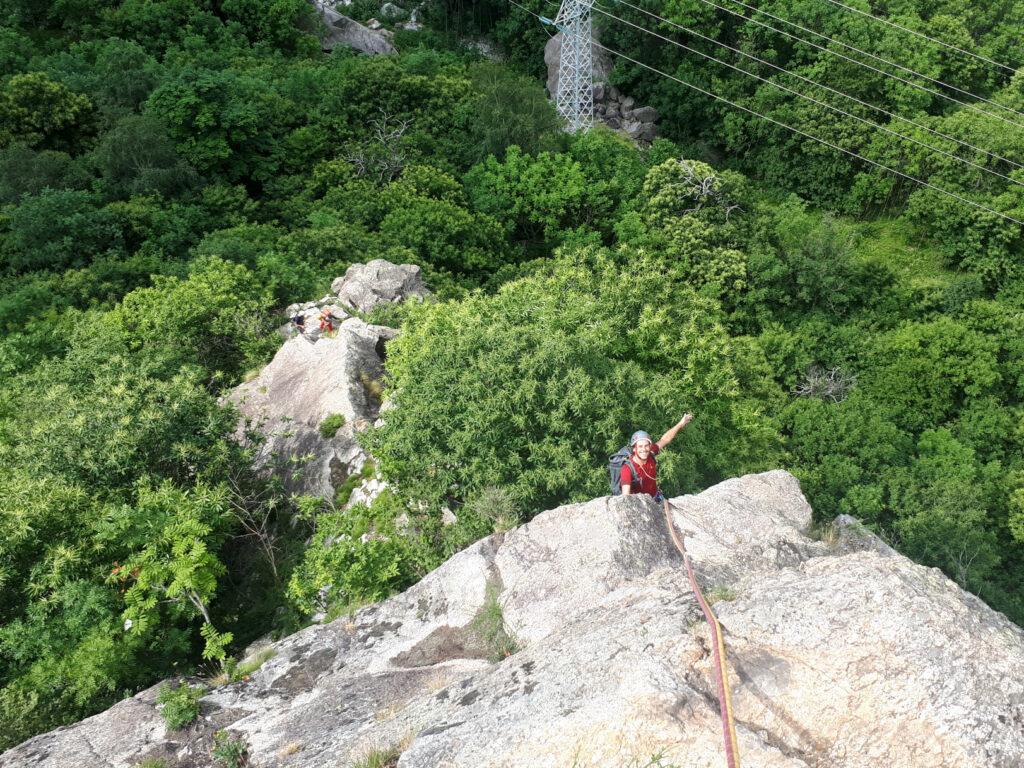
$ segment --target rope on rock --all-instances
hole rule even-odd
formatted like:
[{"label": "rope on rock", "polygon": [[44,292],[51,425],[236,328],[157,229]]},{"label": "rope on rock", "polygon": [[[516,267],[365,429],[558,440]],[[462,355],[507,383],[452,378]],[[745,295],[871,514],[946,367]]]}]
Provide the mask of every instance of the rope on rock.
[{"label": "rope on rock", "polygon": [[726,664],[726,655],[721,626],[703,595],[696,580],[691,560],[673,523],[669,503],[666,498],[663,505],[667,526],[673,542],[683,557],[691,586],[711,631],[713,650],[713,656],[720,708],[727,768],[740,768],[739,757]]}]

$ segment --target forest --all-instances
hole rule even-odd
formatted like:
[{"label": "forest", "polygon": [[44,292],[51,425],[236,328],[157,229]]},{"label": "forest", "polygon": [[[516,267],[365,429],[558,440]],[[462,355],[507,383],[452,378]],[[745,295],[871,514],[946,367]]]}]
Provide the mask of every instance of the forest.
[{"label": "forest", "polygon": [[[421,29],[392,25],[396,55],[374,56],[321,48],[322,22],[307,0],[6,0],[0,20],[0,751],[45,730],[83,718],[171,674],[223,670],[256,637],[291,633],[307,623],[329,584],[329,617],[404,589],[466,545],[557,505],[607,494],[606,459],[639,427],[660,434],[688,410],[697,417],[661,463],[661,482],[670,495],[694,492],[734,475],[781,467],[797,475],[823,532],[836,514],[849,513],[913,560],[937,568],[1019,624],[1024,623],[1024,288],[1020,218],[1024,220],[1024,78],[821,2],[771,0],[756,7],[987,98],[983,109],[951,100],[949,87],[884,80],[864,68],[752,22],[750,7],[689,0],[596,3],[595,18],[607,47],[877,162],[868,164],[619,58],[611,75],[617,88],[658,109],[660,138],[643,148],[606,127],[568,135],[545,93],[543,50],[551,31],[524,9],[507,3],[431,0],[420,7]],[[278,347],[287,304],[318,298],[349,265],[376,258],[420,265],[435,299],[382,310],[372,318],[403,329],[388,348],[388,417],[363,437],[390,489],[370,505],[342,511],[340,500],[295,496],[252,469],[252,452],[233,439],[238,417],[221,396],[267,364]],[[1000,62],[1024,62],[1019,4],[904,1],[862,7]],[[886,109],[882,124],[945,150],[944,155],[772,87],[781,67]],[[739,71],[708,64],[672,41],[723,57],[707,37],[764,59]],[[244,526],[254,515],[271,520],[273,564]],[[378,14],[379,3],[357,0],[347,10],[359,22]],[[527,9],[553,18],[553,2],[523,0]],[[844,101],[843,110],[878,121],[878,114]],[[484,38],[502,53],[496,61],[472,42]],[[659,33],[657,39],[598,10]]]}]

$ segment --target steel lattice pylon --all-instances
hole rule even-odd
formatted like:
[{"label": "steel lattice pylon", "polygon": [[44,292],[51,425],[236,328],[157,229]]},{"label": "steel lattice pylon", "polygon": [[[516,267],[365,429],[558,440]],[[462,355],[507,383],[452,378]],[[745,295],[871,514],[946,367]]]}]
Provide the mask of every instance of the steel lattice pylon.
[{"label": "steel lattice pylon", "polygon": [[565,119],[570,132],[588,129],[593,125],[592,40],[591,8],[594,0],[563,0],[555,22],[562,34],[556,102],[557,111]]}]

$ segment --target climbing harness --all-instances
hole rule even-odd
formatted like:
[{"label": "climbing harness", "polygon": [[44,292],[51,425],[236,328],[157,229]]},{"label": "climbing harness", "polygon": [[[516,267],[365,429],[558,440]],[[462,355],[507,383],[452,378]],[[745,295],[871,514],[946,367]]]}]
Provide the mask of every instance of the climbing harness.
[{"label": "climbing harness", "polygon": [[727,768],[740,768],[739,755],[735,730],[726,665],[725,647],[720,624],[703,596],[696,579],[690,558],[681,539],[678,534],[672,520],[669,501],[665,499],[663,505],[667,526],[674,544],[683,557],[691,586],[711,631],[713,650],[713,656],[720,708]]}]

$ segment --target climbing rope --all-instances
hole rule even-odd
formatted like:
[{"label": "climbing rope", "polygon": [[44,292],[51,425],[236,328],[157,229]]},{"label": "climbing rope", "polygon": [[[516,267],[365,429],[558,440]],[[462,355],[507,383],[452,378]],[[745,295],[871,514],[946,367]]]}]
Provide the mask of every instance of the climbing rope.
[{"label": "climbing rope", "polygon": [[713,656],[720,708],[727,768],[740,768],[739,756],[734,723],[726,664],[725,648],[720,624],[703,595],[696,580],[692,563],[682,540],[679,536],[673,523],[668,500],[664,500],[663,505],[667,526],[673,542],[683,557],[691,586],[711,631]]}]

